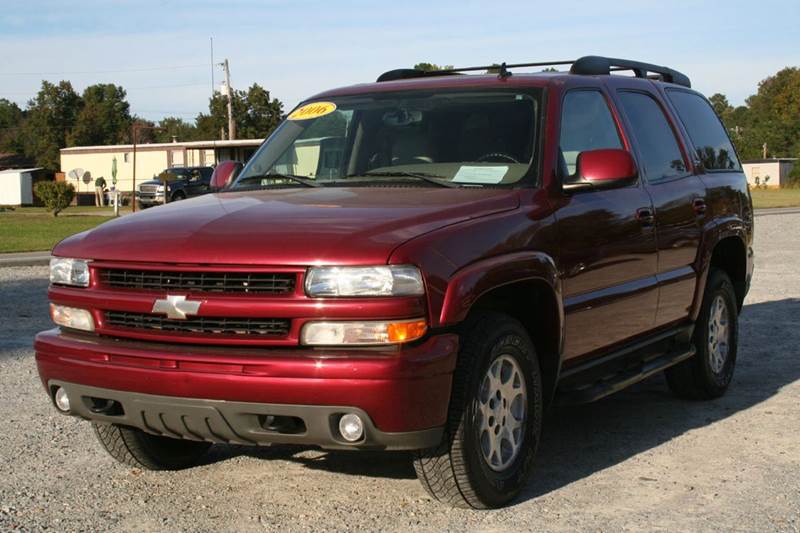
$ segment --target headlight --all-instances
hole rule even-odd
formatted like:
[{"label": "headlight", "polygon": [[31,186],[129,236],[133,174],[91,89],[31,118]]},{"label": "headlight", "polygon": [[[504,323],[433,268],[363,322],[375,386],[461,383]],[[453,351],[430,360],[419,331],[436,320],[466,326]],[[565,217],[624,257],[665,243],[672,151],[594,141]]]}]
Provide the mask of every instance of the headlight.
[{"label": "headlight", "polygon": [[57,325],[80,330],[89,331],[94,331],[95,327],[94,321],[90,312],[84,309],[77,308],[59,305],[50,303],[51,318]]},{"label": "headlight", "polygon": [[424,294],[424,287],[420,271],[415,266],[405,265],[390,265],[388,266],[356,267],[313,267],[308,270],[305,282],[305,289],[307,294],[312,297],[328,296],[332,297],[355,296],[414,296]]},{"label": "headlight", "polygon": [[396,344],[415,340],[423,336],[427,329],[426,321],[418,318],[413,320],[381,321],[352,321],[310,322],[305,324],[301,333],[301,343],[305,345],[324,345],[328,346],[343,345],[367,345]]},{"label": "headlight", "polygon": [[163,185],[159,185],[157,189],[157,192],[164,192],[165,188],[165,186]]},{"label": "headlight", "polygon": [[89,285],[90,276],[88,264],[86,260],[63,258],[55,257],[50,259],[50,283],[85,287]]}]

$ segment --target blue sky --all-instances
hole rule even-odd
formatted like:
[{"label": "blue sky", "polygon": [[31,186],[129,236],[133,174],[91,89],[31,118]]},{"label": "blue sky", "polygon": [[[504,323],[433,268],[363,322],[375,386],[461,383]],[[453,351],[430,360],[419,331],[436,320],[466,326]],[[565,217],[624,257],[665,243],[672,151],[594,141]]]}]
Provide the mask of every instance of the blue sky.
[{"label": "blue sky", "polygon": [[[78,91],[90,84],[109,81],[126,87],[133,112],[150,120],[173,114],[190,120],[206,108],[211,88],[209,37],[214,37],[215,60],[230,59],[233,87],[243,88],[257,81],[290,108],[303,98],[328,88],[373,80],[380,72],[422,61],[463,66],[479,64],[566,59],[592,54],[632,58],[671,66],[688,74],[696,88],[707,94],[723,91],[735,105],[757,90],[757,82],[787,65],[800,66],[800,0],[746,2],[644,1],[595,2],[585,1],[392,1],[282,1],[260,0],[128,1],[0,0],[0,97],[23,104],[34,95],[42,80],[70,79]],[[216,83],[222,79],[222,70],[215,68]]]}]

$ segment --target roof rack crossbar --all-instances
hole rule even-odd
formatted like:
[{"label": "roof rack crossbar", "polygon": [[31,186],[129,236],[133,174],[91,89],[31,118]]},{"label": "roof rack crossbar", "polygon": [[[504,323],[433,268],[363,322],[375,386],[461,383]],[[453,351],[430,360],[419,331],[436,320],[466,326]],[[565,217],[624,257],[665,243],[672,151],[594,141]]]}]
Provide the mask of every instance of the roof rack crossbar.
[{"label": "roof rack crossbar", "polygon": [[673,83],[687,87],[691,87],[690,79],[685,74],[670,68],[653,64],[624,59],[595,56],[584,56],[574,62],[570,70],[572,74],[591,75],[608,75],[612,72],[621,71],[633,71],[637,78],[653,79],[647,73],[657,74],[660,79],[666,82]]},{"label": "roof rack crossbar", "polygon": [[508,74],[504,69],[528,67],[566,65],[574,64],[574,60],[563,60],[561,61],[552,61],[528,63],[510,64],[496,64],[485,66],[480,66],[457,68],[446,69],[431,71],[425,71],[414,69],[397,69],[388,71],[382,74],[377,78],[377,82],[391,81],[414,78],[444,76],[449,75],[456,75],[465,72],[483,71],[490,72],[495,72],[503,74]]},{"label": "roof rack crossbar", "polygon": [[484,71],[490,73],[496,72],[500,77],[504,78],[512,75],[507,69],[516,68],[565,65],[571,65],[570,73],[582,75],[609,75],[613,72],[622,71],[633,71],[636,77],[647,79],[653,79],[650,73],[657,75],[657,79],[691,88],[690,80],[687,75],[670,68],[632,60],[594,56],[585,56],[575,60],[565,60],[508,64],[504,63],[485,66],[480,66],[446,69],[434,71],[425,71],[414,69],[397,69],[385,72],[377,78],[377,82],[391,81],[416,78],[455,75],[467,72]]}]

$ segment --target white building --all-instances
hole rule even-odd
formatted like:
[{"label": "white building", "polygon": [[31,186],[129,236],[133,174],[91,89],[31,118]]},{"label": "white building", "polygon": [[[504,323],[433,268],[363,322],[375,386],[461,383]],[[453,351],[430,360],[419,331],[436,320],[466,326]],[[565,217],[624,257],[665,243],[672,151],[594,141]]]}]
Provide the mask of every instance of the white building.
[{"label": "white building", "polygon": [[0,205],[19,206],[33,204],[33,193],[32,189],[34,177],[34,174],[43,169],[37,168],[32,168],[28,169],[11,169],[0,171]]},{"label": "white building", "polygon": [[[264,139],[243,139],[241,140],[221,140],[144,144],[136,144],[136,183],[151,179],[169,167],[192,166],[215,166],[219,161],[230,160],[247,161]],[[112,165],[115,158],[117,166],[117,188],[123,192],[133,192],[133,167],[134,159],[133,144],[120,145],[71,147],[60,150],[60,165],[66,181],[72,184],[78,193],[94,193],[94,180],[102,176],[110,188],[112,184]]]},{"label": "white building", "polygon": [[797,158],[772,158],[764,159],[743,161],[742,166],[748,182],[751,187],[757,186],[761,187],[776,188],[786,186],[789,180],[788,176],[797,162]]}]

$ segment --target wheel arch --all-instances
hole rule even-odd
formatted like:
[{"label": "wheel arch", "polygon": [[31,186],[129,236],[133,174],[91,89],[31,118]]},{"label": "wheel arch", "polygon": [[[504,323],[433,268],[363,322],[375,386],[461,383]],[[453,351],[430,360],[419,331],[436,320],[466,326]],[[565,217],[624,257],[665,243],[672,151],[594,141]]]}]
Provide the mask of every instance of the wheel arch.
[{"label": "wheel arch", "polygon": [[713,245],[708,247],[701,269],[701,278],[696,290],[692,312],[692,319],[696,320],[700,310],[705,289],[711,269],[719,269],[725,272],[731,280],[734,286],[738,310],[741,311],[748,288],[749,281],[748,252],[746,241],[740,233],[735,231],[720,232]]},{"label": "wheel arch", "polygon": [[456,326],[475,313],[486,311],[502,312],[518,320],[525,328],[534,343],[542,372],[544,398],[548,401],[552,398],[560,371],[564,331],[564,314],[560,280],[554,261],[545,254],[534,252],[522,252],[493,258],[473,264],[457,273],[448,285],[440,317],[440,324],[446,326]]}]

